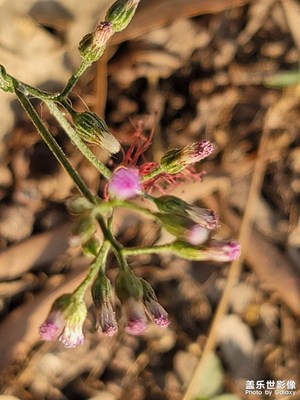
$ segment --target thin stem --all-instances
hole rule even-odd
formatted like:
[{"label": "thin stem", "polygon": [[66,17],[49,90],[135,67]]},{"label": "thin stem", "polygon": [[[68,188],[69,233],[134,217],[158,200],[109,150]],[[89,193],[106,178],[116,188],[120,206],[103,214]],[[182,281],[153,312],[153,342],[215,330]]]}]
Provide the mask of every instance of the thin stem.
[{"label": "thin stem", "polygon": [[155,214],[153,212],[146,208],[144,208],[134,203],[122,200],[111,200],[99,204],[94,210],[95,213],[103,211],[109,210],[116,207],[123,207],[135,210],[135,211],[140,212],[152,218],[156,218]]},{"label": "thin stem", "polygon": [[85,144],[80,138],[75,130],[69,123],[64,116],[64,115],[56,104],[53,101],[45,100],[44,101],[52,115],[53,115],[72,141],[86,158],[90,161],[105,178],[109,180],[111,176],[111,171],[101,162],[97,158],[94,154]]},{"label": "thin stem", "polygon": [[57,97],[53,100],[62,101],[67,97],[74,87],[80,78],[86,70],[91,64],[84,61],[83,60],[75,72],[70,78],[66,86],[60,94],[56,96]]},{"label": "thin stem", "polygon": [[89,270],[87,275],[80,285],[75,289],[74,294],[76,296],[80,299],[82,299],[89,285],[98,273],[101,267],[103,267],[105,264],[108,253],[111,246],[111,243],[105,240],[100,250],[93,263],[90,265]]},{"label": "thin stem", "polygon": [[50,149],[51,151],[69,175],[76,185],[80,191],[87,199],[93,203],[95,203],[95,199],[94,197],[74,167],[70,163],[68,159],[61,148],[57,143],[51,134],[44,125],[42,121],[34,108],[29,100],[19,89],[19,83],[14,80],[15,93],[19,101],[39,133]]},{"label": "thin stem", "polygon": [[148,247],[141,247],[123,248],[122,251],[123,256],[127,256],[132,255],[136,256],[136,255],[160,253],[164,253],[172,251],[172,249],[173,243],[169,244],[161,245],[156,245]]}]

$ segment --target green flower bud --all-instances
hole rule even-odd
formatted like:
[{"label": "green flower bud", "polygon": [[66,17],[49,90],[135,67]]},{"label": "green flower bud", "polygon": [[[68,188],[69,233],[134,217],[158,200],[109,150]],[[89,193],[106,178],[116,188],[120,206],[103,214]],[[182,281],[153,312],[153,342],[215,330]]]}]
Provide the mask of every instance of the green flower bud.
[{"label": "green flower bud", "polygon": [[76,197],[78,198],[73,198],[68,201],[67,204],[68,207],[71,212],[75,214],[79,214],[83,213],[92,209],[94,205],[88,200],[86,198],[82,197]]},{"label": "green flower bud", "polygon": [[133,335],[140,335],[144,333],[147,327],[147,320],[142,300],[143,298],[143,287],[141,282],[128,267],[124,270],[121,270],[117,276],[115,282],[115,291],[121,302],[126,314],[127,321],[125,329],[126,332]]},{"label": "green flower bud", "polygon": [[143,301],[147,311],[149,315],[154,321],[157,326],[164,328],[168,326],[169,324],[168,314],[164,308],[158,303],[156,295],[153,289],[149,283],[143,279],[140,279],[141,282],[143,287]]},{"label": "green flower bud", "polygon": [[202,250],[197,247],[195,247],[186,242],[180,241],[174,241],[172,245],[172,249],[171,249],[173,253],[182,258],[188,260],[198,261],[205,260],[204,254],[203,254]]},{"label": "green flower bud", "polygon": [[84,336],[82,330],[83,324],[87,314],[86,306],[83,300],[77,298],[71,294],[64,294],[55,301],[45,322],[40,327],[39,332],[42,339],[48,341],[53,341],[58,339],[63,343],[66,348],[73,348],[84,343]]},{"label": "green flower bud", "polygon": [[207,245],[200,248],[194,247],[185,242],[177,241],[172,244],[172,252],[178,256],[185,259],[190,260],[202,260],[206,260],[220,262],[228,262],[236,260],[240,254],[240,245],[235,241],[223,241],[211,240]]},{"label": "green flower bud", "polygon": [[152,200],[156,205],[159,211],[163,213],[175,213],[179,215],[187,217],[197,224],[198,224],[209,230],[215,230],[218,226],[218,216],[213,210],[207,209],[192,205],[177,197],[169,195],[165,195],[158,198],[152,198]]},{"label": "green flower bud", "polygon": [[111,134],[105,122],[102,118],[98,117],[96,113],[85,111],[87,112],[75,113],[73,119],[77,132],[83,141],[90,143],[96,144],[107,151],[111,154],[117,153],[120,149],[120,144],[118,140]]},{"label": "green flower bud", "polygon": [[83,60],[90,64],[98,60],[102,55],[106,49],[107,43],[110,38],[114,32],[112,22],[105,21],[100,23],[94,31],[84,36],[82,40],[80,41],[78,49]]},{"label": "green flower bud", "polygon": [[140,281],[129,268],[124,269],[126,270],[121,270],[117,276],[115,282],[115,291],[121,302],[125,301],[132,297],[137,300],[141,300],[143,295],[143,290],[142,285]]},{"label": "green flower bud", "polygon": [[188,165],[193,164],[205,158],[211,154],[213,150],[213,146],[208,140],[202,140],[197,143],[194,143],[181,149],[177,149],[168,151],[162,158],[160,162],[162,169],[166,172],[170,174],[176,174],[180,172],[185,169]]},{"label": "green flower bud", "polygon": [[105,20],[112,23],[114,32],[118,32],[124,30],[130,22],[133,17],[135,13],[140,0],[117,0],[109,9],[106,15]]},{"label": "green flower bud", "polygon": [[7,74],[5,69],[1,64],[0,66],[0,88],[5,92],[14,92],[14,89],[13,80],[11,76]]},{"label": "green flower bud", "polygon": [[93,301],[97,311],[97,323],[103,334],[107,336],[112,336],[117,332],[118,328],[117,323],[115,317],[115,313],[113,310],[113,293],[110,281],[108,279],[102,270],[95,280],[92,286],[91,290]]},{"label": "green flower bud", "polygon": [[209,235],[209,231],[207,229],[196,223],[184,215],[167,213],[163,214],[158,213],[156,215],[166,230],[173,235],[182,240],[184,240],[194,245],[198,245],[204,242],[208,239]]},{"label": "green flower bud", "polygon": [[152,199],[160,212],[165,213],[174,213],[172,212],[178,213],[176,214],[186,215],[186,211],[190,205],[183,200],[174,196],[169,195],[165,195],[157,198],[152,198]]}]

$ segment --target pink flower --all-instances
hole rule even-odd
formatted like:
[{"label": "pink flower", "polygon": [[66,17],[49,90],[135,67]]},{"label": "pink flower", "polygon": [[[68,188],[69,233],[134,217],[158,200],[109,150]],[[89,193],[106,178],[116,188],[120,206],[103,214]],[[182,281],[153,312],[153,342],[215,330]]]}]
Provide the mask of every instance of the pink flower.
[{"label": "pink flower", "polygon": [[186,216],[175,212],[173,213],[157,213],[156,215],[162,224],[163,227],[170,233],[175,236],[179,239],[187,242],[194,245],[198,245],[206,242],[209,237],[209,231]]},{"label": "pink flower", "polygon": [[41,338],[47,341],[54,341],[58,339],[63,343],[66,348],[73,348],[84,343],[84,336],[82,331],[82,327],[87,313],[85,302],[77,299],[73,294],[66,294],[61,296],[55,301],[45,322],[40,326],[39,331]]},{"label": "pink flower", "polygon": [[166,172],[172,174],[176,174],[181,171],[189,165],[193,164],[207,157],[211,154],[213,150],[213,146],[211,142],[206,140],[202,140],[192,144],[183,148],[168,151],[162,158],[160,162],[162,169]]},{"label": "pink flower", "polygon": [[126,313],[127,319],[125,330],[128,333],[134,335],[142,335],[147,328],[147,320],[142,302],[131,297],[124,303],[124,308]]},{"label": "pink flower", "polygon": [[209,235],[209,231],[205,228],[199,225],[195,224],[194,224],[187,230],[186,235],[186,240],[190,243],[194,245],[198,245],[203,243],[208,240]]},{"label": "pink flower", "polygon": [[64,320],[63,313],[59,310],[54,310],[49,313],[48,317],[44,323],[40,326],[39,331],[40,336],[43,340],[48,341],[52,341],[57,340],[63,331],[65,326],[65,322]]},{"label": "pink flower", "polygon": [[240,245],[235,241],[222,241],[212,240],[209,244],[207,248],[203,250],[204,258],[205,259],[222,262],[234,261],[239,257],[240,253]]},{"label": "pink flower", "polygon": [[121,167],[115,170],[108,184],[108,191],[110,195],[123,200],[131,198],[135,196],[140,192],[141,188],[138,169],[134,168],[127,168]]},{"label": "pink flower", "polygon": [[152,318],[156,325],[161,328],[164,328],[168,326],[170,322],[168,318],[168,314],[164,308],[158,303],[156,295],[153,289],[149,283],[145,280],[144,279],[140,279],[141,284],[142,282],[143,290],[143,301],[146,308],[147,313],[149,314],[150,318]]},{"label": "pink flower", "polygon": [[115,317],[115,313],[113,309],[113,296],[112,289],[110,281],[105,274],[102,270],[95,280],[92,286],[91,291],[93,300],[97,313],[97,321],[98,327],[102,332],[105,336],[112,336],[116,334],[118,330],[118,326]]},{"label": "pink flower", "polygon": [[127,321],[126,324],[125,331],[133,335],[140,335],[144,333],[147,327],[147,320],[142,300],[143,298],[143,288],[142,283],[139,278],[136,277],[130,268],[126,265],[124,269],[119,271],[115,281],[115,289],[116,293],[122,304],[123,309],[125,312]]}]

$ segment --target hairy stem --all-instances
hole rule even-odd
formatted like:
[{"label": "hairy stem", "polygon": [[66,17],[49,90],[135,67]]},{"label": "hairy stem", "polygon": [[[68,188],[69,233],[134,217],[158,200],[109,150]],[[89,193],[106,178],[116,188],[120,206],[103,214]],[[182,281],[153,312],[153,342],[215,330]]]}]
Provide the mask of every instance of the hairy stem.
[{"label": "hairy stem", "polygon": [[89,285],[98,273],[101,267],[104,267],[109,250],[112,244],[108,241],[104,241],[100,250],[93,263],[90,265],[89,270],[87,275],[80,285],[75,289],[74,294],[76,296],[80,299],[82,299]]},{"label": "hairy stem", "polygon": [[77,147],[81,152],[96,168],[108,181],[111,176],[110,170],[101,162],[97,158],[94,154],[85,144],[80,138],[76,132],[76,131],[69,123],[66,119],[63,113],[55,103],[54,101],[45,100],[44,101],[52,115],[53,115],[64,130],[71,140]]},{"label": "hairy stem", "polygon": [[160,245],[156,245],[148,247],[141,247],[123,248],[121,253],[125,256],[134,255],[149,254],[153,254],[164,253],[172,251],[172,244],[173,246],[172,242],[171,244]]},{"label": "hairy stem", "polygon": [[76,185],[80,191],[87,199],[93,203],[95,203],[95,198],[90,191],[74,167],[70,163],[67,157],[61,148],[57,143],[51,134],[44,125],[38,114],[29,100],[22,92],[19,88],[19,83],[15,80],[15,92],[18,99],[27,114],[37,130],[50,149],[53,154],[57,159],[69,175]]},{"label": "hairy stem", "polygon": [[70,78],[67,84],[61,93],[59,95],[58,94],[54,100],[61,101],[65,100],[76,84],[80,78],[86,70],[91,64],[84,61],[83,60],[75,72]]}]

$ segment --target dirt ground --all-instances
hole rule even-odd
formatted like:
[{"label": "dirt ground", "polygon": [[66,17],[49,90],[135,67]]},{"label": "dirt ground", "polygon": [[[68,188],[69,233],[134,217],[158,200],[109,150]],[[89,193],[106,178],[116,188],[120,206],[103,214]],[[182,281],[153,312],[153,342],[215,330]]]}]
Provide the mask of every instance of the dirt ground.
[{"label": "dirt ground", "polygon": [[[136,274],[148,280],[156,291],[159,301],[169,313],[171,323],[167,329],[159,329],[151,325],[143,337],[128,336],[121,327],[117,337],[106,338],[95,332],[95,315],[91,304],[85,328],[86,343],[75,349],[64,349],[60,343],[44,343],[39,340],[38,328],[46,316],[53,300],[60,294],[74,289],[83,278],[90,261],[71,238],[73,220],[66,206],[66,200],[76,193],[72,183],[40,138],[21,109],[14,103],[18,117],[12,130],[3,140],[5,146],[0,165],[0,335],[1,399],[42,400],[88,399],[93,400],[177,400],[300,399],[299,352],[300,281],[300,228],[299,209],[300,187],[300,87],[299,62],[300,40],[300,3],[296,0],[229,1],[225,0],[164,0],[149,2],[142,0],[136,17],[125,31],[114,37],[104,57],[83,76],[71,97],[74,107],[82,110],[87,105],[105,118],[108,125],[126,150],[132,142],[136,130],[142,127],[147,136],[154,129],[153,143],[146,156],[149,161],[158,161],[168,149],[184,146],[203,138],[213,141],[214,153],[198,166],[205,171],[201,182],[188,179],[169,192],[195,204],[214,209],[220,216],[221,226],[214,234],[215,238],[239,240],[243,252],[237,263],[193,262],[182,260],[172,255],[145,255],[129,259]],[[138,214],[123,209],[118,211],[116,229],[120,242],[128,246],[149,246],[167,239],[155,224]],[[44,107],[36,102],[36,107],[51,131],[94,192],[102,192],[103,180],[68,140]],[[50,21],[36,13],[33,18],[63,41],[64,32],[55,16]],[[121,155],[109,160],[107,154],[92,147],[99,159],[111,166],[121,161]],[[117,270],[113,256],[109,261],[109,276],[113,278]],[[295,84],[286,86],[287,79]],[[264,390],[272,388],[270,396]]]}]

